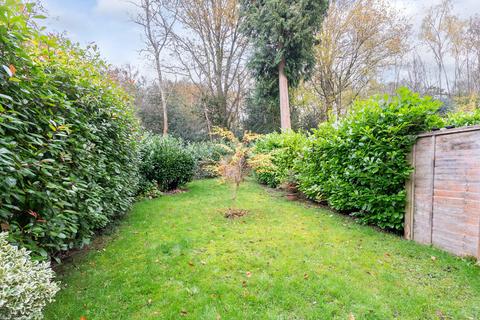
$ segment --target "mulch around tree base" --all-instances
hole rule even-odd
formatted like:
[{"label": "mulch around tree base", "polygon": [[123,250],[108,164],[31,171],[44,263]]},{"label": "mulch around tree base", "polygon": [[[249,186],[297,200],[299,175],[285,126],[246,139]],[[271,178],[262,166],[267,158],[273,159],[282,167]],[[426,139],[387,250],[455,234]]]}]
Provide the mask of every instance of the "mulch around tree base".
[{"label": "mulch around tree base", "polygon": [[241,209],[232,208],[228,208],[224,215],[226,219],[227,218],[232,219],[238,218],[244,216],[248,213],[248,211]]}]

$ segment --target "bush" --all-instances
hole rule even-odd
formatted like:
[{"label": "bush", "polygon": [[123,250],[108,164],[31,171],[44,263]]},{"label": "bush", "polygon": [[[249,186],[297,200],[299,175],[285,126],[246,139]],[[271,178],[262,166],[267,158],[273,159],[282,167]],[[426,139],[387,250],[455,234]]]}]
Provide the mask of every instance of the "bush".
[{"label": "bush", "polygon": [[386,229],[401,230],[403,226],[405,201],[405,183],[412,169],[407,160],[407,155],[414,143],[416,134],[427,130],[434,125],[438,118],[435,114],[442,104],[427,97],[422,98],[406,89],[401,89],[396,97],[381,96],[355,103],[353,111],[338,123],[324,123],[314,133],[308,144],[306,151],[302,160],[297,166],[300,189],[310,198],[321,201],[327,201],[330,206],[338,210],[350,212],[359,217],[362,222],[376,225]]},{"label": "bush", "polygon": [[213,171],[211,168],[218,164],[221,159],[231,152],[223,145],[219,143],[207,141],[205,142],[193,142],[188,145],[188,148],[195,158],[196,162],[196,167],[194,177],[197,179],[208,178],[212,178],[218,176],[214,169]]},{"label": "bush", "polygon": [[3,230],[9,230],[11,241],[25,247],[46,258],[48,254],[81,246],[88,243],[95,231],[126,212],[133,200],[137,177],[138,158],[136,136],[137,122],[134,117],[131,100],[108,76],[108,68],[93,49],[82,49],[65,39],[44,36],[31,29],[25,18],[33,14],[24,12],[33,8],[31,4],[23,5],[23,1],[13,0],[0,5],[0,134],[0,224]]},{"label": "bush", "polygon": [[271,187],[276,187],[281,184],[287,182],[294,174],[294,163],[299,158],[308,138],[302,133],[290,131],[285,133],[273,133],[266,135],[259,139],[255,145],[254,152],[256,155],[254,158],[255,168],[254,166],[255,175],[258,181]]},{"label": "bush", "polygon": [[59,290],[58,284],[53,281],[54,273],[51,269],[48,262],[31,261],[29,252],[25,248],[19,249],[11,245],[7,241],[7,233],[0,233],[0,319],[15,319],[22,320],[43,319],[42,311],[46,304],[52,302],[55,295]]},{"label": "bush", "polygon": [[468,126],[476,125],[480,124],[480,109],[477,109],[471,112],[460,112],[448,114],[446,119],[445,120],[445,124],[449,126],[453,126],[457,127]]},{"label": "bush", "polygon": [[141,160],[140,171],[145,181],[155,182],[161,191],[166,191],[173,190],[181,186],[190,181],[193,177],[196,164],[195,159],[191,151],[187,149],[182,140],[169,136],[163,137],[156,135],[147,135],[142,142],[141,151]]},{"label": "bush", "polygon": [[140,180],[138,189],[137,190],[137,200],[141,200],[146,198],[148,199],[152,199],[160,197],[162,193],[159,189],[158,184],[155,182],[146,180],[143,176]]}]

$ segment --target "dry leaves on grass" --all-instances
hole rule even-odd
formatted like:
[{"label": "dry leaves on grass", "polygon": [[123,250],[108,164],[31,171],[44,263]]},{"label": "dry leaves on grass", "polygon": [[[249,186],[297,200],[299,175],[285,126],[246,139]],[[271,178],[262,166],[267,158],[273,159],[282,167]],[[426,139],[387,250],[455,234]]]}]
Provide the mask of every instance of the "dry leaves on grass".
[{"label": "dry leaves on grass", "polygon": [[229,208],[225,214],[225,218],[233,219],[236,218],[244,216],[248,213],[246,210],[241,209]]}]

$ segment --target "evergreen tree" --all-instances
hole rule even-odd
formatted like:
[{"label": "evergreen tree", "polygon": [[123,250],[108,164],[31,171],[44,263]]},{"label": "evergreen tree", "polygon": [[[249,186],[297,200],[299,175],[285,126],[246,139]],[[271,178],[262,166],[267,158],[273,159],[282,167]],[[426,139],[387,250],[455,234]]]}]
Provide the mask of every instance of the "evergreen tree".
[{"label": "evergreen tree", "polygon": [[257,95],[260,103],[268,101],[272,104],[280,104],[280,114],[282,131],[291,128],[288,95],[288,86],[295,87],[303,77],[307,77],[315,62],[313,51],[315,39],[315,34],[321,26],[322,20],[328,4],[328,0],[241,0],[243,14],[245,19],[243,30],[249,37],[253,47],[253,53],[249,65],[257,82]]}]

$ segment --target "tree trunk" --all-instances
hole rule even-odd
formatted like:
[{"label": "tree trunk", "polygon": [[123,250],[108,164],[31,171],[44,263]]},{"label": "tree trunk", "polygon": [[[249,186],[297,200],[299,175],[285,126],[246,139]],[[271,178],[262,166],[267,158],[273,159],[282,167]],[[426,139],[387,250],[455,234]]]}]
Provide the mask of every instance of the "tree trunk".
[{"label": "tree trunk", "polygon": [[287,131],[285,130],[291,129],[290,112],[289,104],[288,87],[288,80],[285,74],[285,58],[282,59],[279,65],[279,81],[280,103],[281,129],[283,131]]},{"label": "tree trunk", "polygon": [[160,84],[160,89],[161,101],[163,113],[163,134],[165,137],[168,133],[168,118],[167,105],[165,97],[165,93],[162,86]]},{"label": "tree trunk", "polygon": [[157,53],[155,58],[158,80],[158,84],[160,95],[160,101],[163,113],[163,134],[165,137],[168,133],[168,119],[167,104],[165,96],[165,92],[163,88],[163,81],[162,68],[160,63],[159,54]]}]

